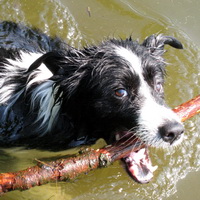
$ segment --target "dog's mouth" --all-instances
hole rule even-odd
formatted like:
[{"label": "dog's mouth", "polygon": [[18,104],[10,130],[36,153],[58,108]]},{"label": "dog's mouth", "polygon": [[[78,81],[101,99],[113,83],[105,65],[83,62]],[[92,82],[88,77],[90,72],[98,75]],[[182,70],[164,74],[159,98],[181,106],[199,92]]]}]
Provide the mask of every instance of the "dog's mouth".
[{"label": "dog's mouth", "polygon": [[152,164],[149,156],[147,147],[146,146],[136,151],[134,153],[134,151],[129,154],[128,156],[123,159],[126,165],[127,170],[130,175],[133,179],[139,183],[146,183],[150,182],[153,177],[153,173],[157,168],[157,166],[152,166]]},{"label": "dog's mouth", "polygon": [[148,146],[142,142],[139,138],[137,138],[129,133],[125,133],[124,132],[120,133],[116,133],[116,138],[118,145],[122,147],[122,146],[127,147],[128,145],[132,147],[132,149],[129,155],[125,155],[122,160],[123,160],[126,166],[128,173],[136,182],[141,183],[146,183],[150,182],[153,177],[154,172],[157,168],[157,166],[152,166],[152,163],[150,157],[149,158]]}]

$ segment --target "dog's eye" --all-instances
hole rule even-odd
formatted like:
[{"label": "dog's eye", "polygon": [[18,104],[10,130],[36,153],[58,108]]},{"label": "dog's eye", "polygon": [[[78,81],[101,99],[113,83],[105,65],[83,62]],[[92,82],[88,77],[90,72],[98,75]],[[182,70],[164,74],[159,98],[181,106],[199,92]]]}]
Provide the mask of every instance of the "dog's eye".
[{"label": "dog's eye", "polygon": [[118,89],[115,91],[115,95],[119,97],[124,97],[128,95],[127,91],[123,89]]},{"label": "dog's eye", "polygon": [[160,93],[164,92],[163,91],[163,86],[161,82],[157,82],[155,86],[156,91]]}]

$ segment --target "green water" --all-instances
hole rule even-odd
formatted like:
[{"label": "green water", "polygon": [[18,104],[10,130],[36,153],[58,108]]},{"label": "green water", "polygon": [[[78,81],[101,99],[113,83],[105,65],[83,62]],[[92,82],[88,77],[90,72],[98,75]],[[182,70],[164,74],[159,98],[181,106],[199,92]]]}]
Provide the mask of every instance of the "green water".
[{"label": "green water", "polygon": [[[65,0],[57,1],[49,0],[0,0],[0,19],[21,22],[41,29],[48,34],[53,35],[57,35],[65,40],[71,45],[77,47],[93,43],[96,44],[100,41],[109,37],[125,38],[131,36],[142,41],[147,36],[154,33],[161,33],[177,37],[184,45],[184,50],[178,50],[167,47],[166,59],[169,64],[167,70],[168,75],[166,82],[166,99],[169,105],[173,107],[195,96],[200,93],[199,86],[200,77],[199,53],[200,39],[199,41],[200,23],[200,1],[196,0],[171,0],[169,1],[163,0]],[[182,144],[175,149],[163,150],[150,149],[152,162],[159,167],[151,183],[143,185],[138,184],[132,181],[123,168],[121,163],[117,162],[109,168],[97,170],[86,175],[84,175],[73,181],[65,183],[52,183],[22,192],[16,191],[5,194],[0,199],[5,200],[75,200],[123,200],[149,200],[147,199],[158,200],[164,199],[171,200],[179,199],[182,200],[200,200],[200,192],[199,188],[200,184],[200,130],[199,126],[200,120],[200,116],[196,116],[185,123],[186,129],[185,138]],[[33,149],[27,150],[20,148],[0,149],[0,172],[4,172],[20,170],[26,168],[35,164],[34,159],[48,160],[57,158],[64,155],[73,152],[71,151],[55,152],[41,151]],[[101,142],[98,147],[103,145]]]}]

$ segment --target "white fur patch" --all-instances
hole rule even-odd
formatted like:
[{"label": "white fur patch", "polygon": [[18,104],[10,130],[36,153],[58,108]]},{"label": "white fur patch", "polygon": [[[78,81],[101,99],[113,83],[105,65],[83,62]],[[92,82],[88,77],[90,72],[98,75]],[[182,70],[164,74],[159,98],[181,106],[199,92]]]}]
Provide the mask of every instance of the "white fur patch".
[{"label": "white fur patch", "polygon": [[117,47],[116,50],[117,55],[118,55],[123,58],[123,59],[127,61],[131,64],[130,67],[132,68],[130,68],[133,73],[135,74],[135,73],[139,75],[141,79],[142,73],[141,62],[140,58],[136,55],[130,50],[123,47]]},{"label": "white fur patch", "polygon": [[39,106],[38,116],[36,121],[35,122],[41,121],[41,124],[38,130],[46,128],[45,129],[43,133],[45,133],[51,130],[51,129],[55,123],[54,123],[60,109],[60,104],[55,104],[55,98],[54,96],[58,88],[53,89],[53,86],[54,82],[49,80],[48,81],[43,83],[34,89],[31,96],[31,109],[34,110],[35,106]]},{"label": "white fur patch", "polygon": [[[28,69],[33,62],[37,60],[37,59],[43,55],[44,54],[38,53],[28,53],[22,52],[20,53],[21,59],[19,60],[14,60],[8,59],[9,63],[15,67],[17,66],[24,69]],[[36,77],[29,82],[28,85],[29,86],[35,82],[37,82],[45,80],[49,78],[53,75],[51,71],[43,64],[41,64],[39,68],[38,66],[37,72],[38,70],[39,72]],[[10,68],[10,65],[9,66]]]},{"label": "white fur patch", "polygon": [[10,59],[7,59],[11,65],[20,67],[21,68],[28,69],[30,65],[40,57],[44,54],[40,53],[28,53],[21,51],[20,54],[21,59],[14,60]]},{"label": "white fur patch", "polygon": [[[180,120],[177,115],[168,108],[157,103],[154,100],[146,98],[141,108],[139,117],[138,121],[139,127],[139,129],[136,134],[144,141],[149,145],[157,147],[165,147],[170,146],[170,143],[168,143],[164,142],[159,133],[159,127],[166,124],[168,122],[179,122],[180,124]],[[175,141],[174,145],[181,141]]]}]

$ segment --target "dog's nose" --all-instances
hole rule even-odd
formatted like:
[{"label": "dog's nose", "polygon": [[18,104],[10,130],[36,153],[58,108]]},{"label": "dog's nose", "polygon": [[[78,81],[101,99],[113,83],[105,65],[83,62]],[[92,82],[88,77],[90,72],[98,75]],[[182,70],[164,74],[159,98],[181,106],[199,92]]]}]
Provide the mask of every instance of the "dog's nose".
[{"label": "dog's nose", "polygon": [[172,144],[173,144],[173,142],[179,139],[184,132],[184,128],[183,125],[177,122],[170,122],[166,124],[159,128],[159,131],[161,136],[164,141],[169,143]]}]

